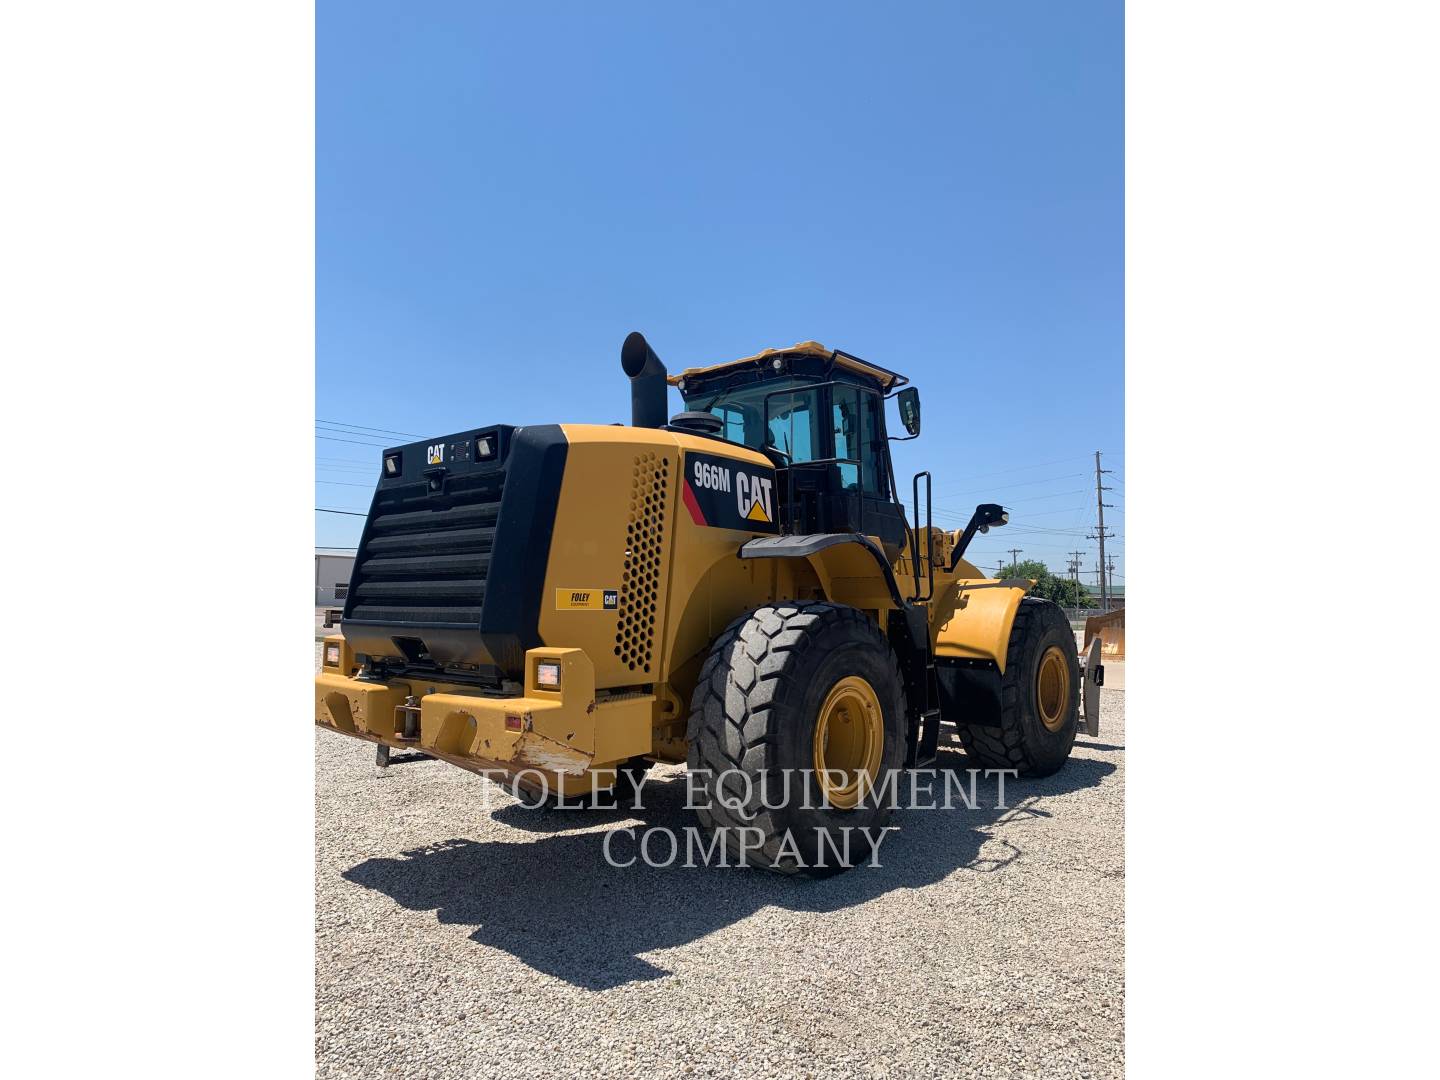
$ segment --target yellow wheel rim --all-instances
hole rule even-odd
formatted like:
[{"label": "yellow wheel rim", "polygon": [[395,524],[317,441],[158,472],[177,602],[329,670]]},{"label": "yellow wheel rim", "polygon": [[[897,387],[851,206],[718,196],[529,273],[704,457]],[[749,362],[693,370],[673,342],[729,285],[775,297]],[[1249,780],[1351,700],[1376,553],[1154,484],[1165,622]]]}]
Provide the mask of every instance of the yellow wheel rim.
[{"label": "yellow wheel rim", "polygon": [[1037,675],[1036,696],[1040,718],[1045,727],[1052,732],[1058,732],[1063,726],[1067,715],[1071,694],[1070,670],[1063,649],[1052,645],[1042,654]]},{"label": "yellow wheel rim", "polygon": [[878,696],[866,680],[857,676],[848,676],[838,681],[830,691],[820,709],[815,725],[813,743],[814,770],[823,793],[831,806],[842,809],[854,808],[874,785],[881,761],[884,741],[884,719]]}]

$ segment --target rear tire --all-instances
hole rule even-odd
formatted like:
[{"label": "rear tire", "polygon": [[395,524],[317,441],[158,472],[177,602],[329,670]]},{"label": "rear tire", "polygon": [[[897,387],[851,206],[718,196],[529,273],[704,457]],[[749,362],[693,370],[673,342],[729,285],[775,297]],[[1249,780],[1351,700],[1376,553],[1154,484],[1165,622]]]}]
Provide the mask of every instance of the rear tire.
[{"label": "rear tire", "polygon": [[[826,877],[868,859],[890,812],[883,784],[903,764],[905,709],[901,678],[888,641],[877,626],[856,609],[828,602],[793,602],[758,608],[733,621],[712,645],[692,698],[688,731],[692,797],[705,832],[720,833],[727,852],[737,860],[789,874]],[[833,782],[823,788],[815,765],[823,759],[826,768],[853,768],[848,775],[868,774],[870,785]],[[827,806],[826,791],[836,800]]]},{"label": "rear tire", "polygon": [[1062,610],[1055,603],[1035,597],[1022,597],[1015,616],[1007,648],[1005,671],[1000,680],[998,727],[957,722],[960,739],[968,755],[986,769],[1016,769],[1021,776],[1040,777],[1051,775],[1065,764],[1073,746],[1078,725],[1080,670],[1074,635]]}]

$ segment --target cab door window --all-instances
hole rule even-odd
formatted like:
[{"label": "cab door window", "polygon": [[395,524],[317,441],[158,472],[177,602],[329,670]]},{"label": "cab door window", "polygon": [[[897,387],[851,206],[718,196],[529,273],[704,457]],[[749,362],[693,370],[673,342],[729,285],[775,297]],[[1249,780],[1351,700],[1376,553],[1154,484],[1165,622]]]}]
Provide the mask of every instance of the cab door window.
[{"label": "cab door window", "polygon": [[805,463],[816,459],[817,438],[818,394],[813,390],[797,390],[790,393],[771,396],[768,403],[769,417],[767,436],[767,446],[778,450],[786,456],[791,463]]},{"label": "cab door window", "polygon": [[835,458],[844,459],[838,466],[842,487],[850,491],[862,490],[866,496],[883,496],[887,494],[881,456],[885,448],[879,422],[880,396],[853,387],[838,385],[832,388],[832,422]]}]

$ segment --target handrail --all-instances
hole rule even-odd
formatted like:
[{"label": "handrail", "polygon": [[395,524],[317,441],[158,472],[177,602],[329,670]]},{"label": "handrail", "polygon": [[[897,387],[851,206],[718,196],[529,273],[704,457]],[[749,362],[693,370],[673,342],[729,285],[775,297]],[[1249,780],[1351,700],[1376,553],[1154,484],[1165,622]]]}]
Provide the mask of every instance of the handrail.
[{"label": "handrail", "polygon": [[[927,469],[914,474],[912,482],[912,510],[914,518],[914,528],[912,532],[911,555],[914,583],[914,603],[928,602],[934,596],[934,546],[932,500],[932,477]],[[927,586],[925,595],[921,597],[918,535],[920,530],[919,499],[919,486],[921,477],[925,477],[926,513],[925,523]]]}]

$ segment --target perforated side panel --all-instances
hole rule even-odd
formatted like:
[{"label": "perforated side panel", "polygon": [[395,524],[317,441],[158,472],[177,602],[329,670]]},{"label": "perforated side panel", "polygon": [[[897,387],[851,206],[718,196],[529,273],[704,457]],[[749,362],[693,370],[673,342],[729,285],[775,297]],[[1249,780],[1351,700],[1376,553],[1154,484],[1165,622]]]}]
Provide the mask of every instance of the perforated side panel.
[{"label": "perforated side panel", "polygon": [[651,673],[664,535],[666,524],[666,494],[669,482],[668,463],[653,452],[637,455],[634,462],[624,565],[619,598],[615,653],[631,671]]}]

